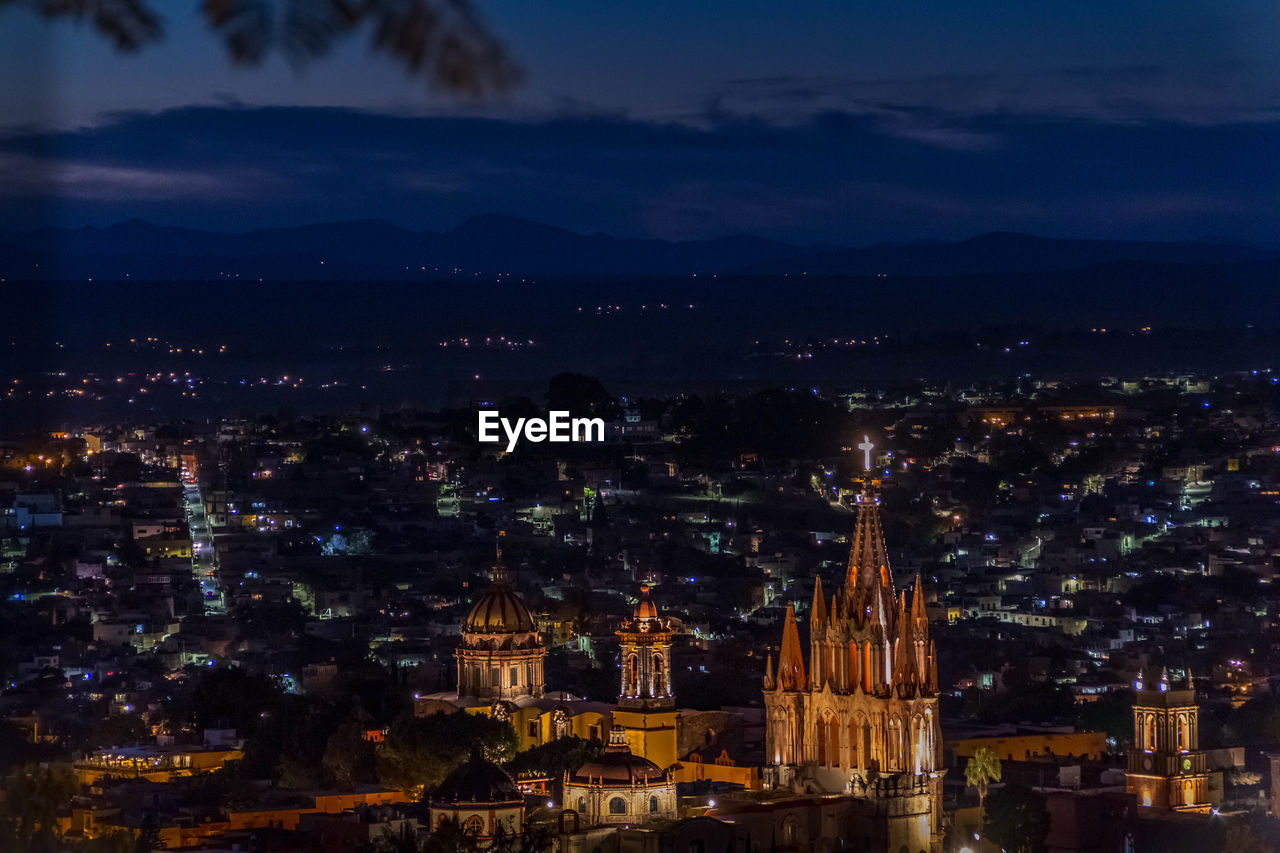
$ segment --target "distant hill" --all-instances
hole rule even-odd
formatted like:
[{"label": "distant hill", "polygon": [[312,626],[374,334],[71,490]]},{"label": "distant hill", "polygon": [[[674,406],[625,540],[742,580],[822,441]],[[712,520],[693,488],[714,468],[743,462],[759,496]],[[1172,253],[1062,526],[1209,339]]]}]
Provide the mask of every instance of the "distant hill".
[{"label": "distant hill", "polygon": [[27,232],[0,232],[0,275],[12,278],[73,279],[203,279],[233,277],[283,280],[346,279],[417,279],[447,275],[456,270],[466,274],[529,276],[575,276],[592,274],[673,275],[721,271],[810,252],[827,254],[839,248],[830,246],[801,247],[745,235],[684,242],[616,238],[605,234],[588,235],[508,216],[484,214],[445,232],[413,232],[379,220],[328,223],[227,234],[158,226],[137,219],[104,228],[43,229]]},{"label": "distant hill", "polygon": [[444,232],[414,232],[380,220],[328,223],[227,234],[156,225],[137,219],[104,228],[46,229],[0,232],[0,277],[11,279],[76,280],[207,280],[211,279],[326,280],[374,279],[409,280],[465,275],[486,277],[669,276],[704,274],[867,276],[883,275],[940,276],[1069,270],[1105,263],[1132,261],[1168,264],[1228,264],[1275,259],[1280,253],[1246,247],[1193,243],[1156,243],[1052,239],[1012,233],[986,234],[962,241],[878,246],[858,249],[827,245],[800,246],[751,236],[735,236],[693,241],[618,238],[604,234],[587,235],[509,216],[483,214]]},{"label": "distant hill", "polygon": [[1198,243],[1174,243],[1057,239],[1005,232],[985,234],[958,242],[879,246],[828,253],[813,253],[743,265],[743,271],[757,274],[862,275],[936,276],[1032,272],[1077,269],[1098,264],[1131,261],[1171,264],[1224,264],[1257,261],[1280,257],[1280,253],[1247,247]]}]

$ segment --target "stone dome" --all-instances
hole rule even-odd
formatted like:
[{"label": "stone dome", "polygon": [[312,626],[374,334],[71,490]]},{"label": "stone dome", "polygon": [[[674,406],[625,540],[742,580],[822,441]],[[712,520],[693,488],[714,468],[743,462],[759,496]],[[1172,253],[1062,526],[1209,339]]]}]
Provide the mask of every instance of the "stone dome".
[{"label": "stone dome", "polygon": [[568,780],[571,784],[614,786],[642,786],[659,785],[668,782],[668,774],[647,758],[633,754],[626,743],[622,729],[614,728],[611,733],[611,741],[599,759],[585,763],[570,775]]},{"label": "stone dome", "polygon": [[495,764],[484,759],[478,748],[473,748],[470,758],[446,777],[431,798],[432,805],[489,804],[523,802],[523,797],[515,783],[507,773]]},{"label": "stone dome", "polygon": [[515,591],[508,580],[508,571],[499,545],[496,552],[496,557],[492,570],[492,585],[470,609],[463,626],[464,633],[483,634],[520,634],[536,632],[537,627],[531,611]]},{"label": "stone dome", "polygon": [[471,608],[466,618],[463,629],[466,633],[495,634],[507,634],[530,633],[537,631],[536,623],[531,612],[509,584],[500,580],[494,582],[489,589]]}]

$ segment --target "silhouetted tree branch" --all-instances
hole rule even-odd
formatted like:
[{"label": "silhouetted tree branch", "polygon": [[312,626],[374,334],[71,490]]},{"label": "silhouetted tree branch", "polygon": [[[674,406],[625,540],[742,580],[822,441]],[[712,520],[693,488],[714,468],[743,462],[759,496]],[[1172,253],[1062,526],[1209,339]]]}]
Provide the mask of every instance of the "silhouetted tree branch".
[{"label": "silhouetted tree branch", "polygon": [[[221,38],[233,63],[257,65],[273,51],[278,51],[296,66],[326,55],[339,39],[350,37],[366,25],[372,30],[371,48],[388,56],[436,88],[476,97],[510,88],[520,81],[521,73],[500,42],[486,28],[469,0],[203,0],[203,13],[210,29]],[[85,21],[122,51],[133,52],[161,39],[164,34],[163,17],[146,0],[0,0],[0,8],[24,5],[45,18]]]}]

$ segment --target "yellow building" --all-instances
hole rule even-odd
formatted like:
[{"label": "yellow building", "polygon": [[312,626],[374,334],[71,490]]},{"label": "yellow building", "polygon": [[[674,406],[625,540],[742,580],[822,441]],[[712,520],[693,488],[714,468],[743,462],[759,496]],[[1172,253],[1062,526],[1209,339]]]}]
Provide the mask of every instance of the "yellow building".
[{"label": "yellow building", "polygon": [[105,778],[124,778],[143,779],[153,782],[166,782],[176,779],[219,770],[228,762],[242,759],[243,753],[239,748],[165,747],[148,745],[100,750],[75,763],[74,769],[81,785],[91,785]]},{"label": "yellow building", "polygon": [[972,757],[978,749],[985,747],[991,749],[1001,759],[1012,761],[1030,760],[1039,756],[1070,756],[1098,760],[1106,749],[1106,737],[1104,732],[1058,732],[1024,733],[984,736],[946,740],[945,751],[953,752],[956,757]]},{"label": "yellow building", "polygon": [[610,743],[617,730],[630,755],[647,761],[679,781],[721,781],[757,790],[762,784],[761,767],[740,766],[727,755],[704,761],[697,753],[682,762],[679,749],[679,717],[671,684],[671,623],[660,616],[647,586],[643,586],[632,614],[618,630],[621,655],[620,692],[616,703],[587,701],[565,692],[548,692],[542,680],[543,640],[526,604],[507,580],[500,551],[491,588],[471,607],[463,627],[463,640],[456,654],[458,673],[456,690],[415,697],[414,711],[417,716],[464,711],[507,721],[514,727],[520,752],[567,736]]},{"label": "yellow building", "polygon": [[738,785],[748,790],[759,790],[763,787],[762,767],[750,765],[740,765],[730,757],[723,749],[720,754],[710,762],[705,761],[700,754],[694,753],[681,760],[680,764],[675,768],[675,780],[680,783],[705,782],[715,782]]},{"label": "yellow building", "polygon": [[671,768],[677,761],[677,714],[670,673],[671,647],[671,631],[669,623],[660,618],[656,607],[649,597],[649,587],[643,584],[632,618],[624,622],[617,633],[620,640],[621,664],[621,686],[617,708],[613,714],[613,725],[624,729],[626,742],[631,752],[652,762],[662,769]]},{"label": "yellow building", "polygon": [[152,559],[169,558],[181,558],[190,559],[192,555],[192,539],[184,533],[171,533],[167,532],[137,539],[136,544],[144,552],[147,557]]}]

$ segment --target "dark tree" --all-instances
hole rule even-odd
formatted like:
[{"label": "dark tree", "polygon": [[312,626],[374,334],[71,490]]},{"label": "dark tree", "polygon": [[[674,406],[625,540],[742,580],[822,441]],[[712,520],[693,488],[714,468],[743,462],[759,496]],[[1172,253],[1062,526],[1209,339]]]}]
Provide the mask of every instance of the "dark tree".
[{"label": "dark tree", "polygon": [[1047,841],[1050,825],[1050,818],[1045,798],[1027,786],[1012,783],[991,792],[986,799],[984,825],[984,834],[1008,853],[1043,853],[1047,848]]},{"label": "dark tree", "polygon": [[385,739],[377,748],[377,764],[379,776],[384,784],[415,792],[438,786],[449,772],[466,760],[471,744],[479,742],[488,760],[500,763],[508,762],[515,754],[517,739],[511,724],[485,716],[463,712],[449,714],[437,713],[424,717],[415,717],[407,713],[400,716],[391,724]]},{"label": "dark tree", "polygon": [[535,773],[548,775],[553,779],[559,779],[565,771],[573,771],[587,762],[597,759],[603,752],[604,747],[600,740],[589,740],[574,736],[556,739],[524,751],[516,755],[508,768],[514,773]]},{"label": "dark tree", "polygon": [[[522,76],[499,41],[484,27],[470,0],[205,0],[200,4],[209,29],[222,40],[233,63],[256,66],[275,51],[297,66],[328,54],[338,42],[368,27],[373,49],[388,56],[438,89],[476,96],[511,88]],[[137,0],[0,0],[0,8],[22,5],[47,18],[86,21],[121,52],[134,52],[163,39],[165,22],[157,8],[170,5]]]},{"label": "dark tree", "polygon": [[456,820],[444,820],[434,828],[423,847],[423,853],[476,853],[480,848],[478,843],[474,836],[464,831]]},{"label": "dark tree", "polygon": [[397,833],[384,830],[382,835],[372,841],[370,847],[370,853],[421,853],[424,847],[416,829],[405,822]]},{"label": "dark tree", "polygon": [[0,800],[0,849],[17,851],[28,850],[54,850],[59,836],[57,815],[80,789],[69,765],[28,765],[20,769],[3,783],[3,796]]},{"label": "dark tree", "polygon": [[328,778],[341,790],[353,790],[360,784],[376,781],[374,746],[363,738],[363,727],[354,722],[347,722],[337,728],[328,739],[322,759],[322,764]]},{"label": "dark tree", "polygon": [[621,413],[617,399],[608,392],[597,378],[575,373],[562,373],[551,378],[545,397],[549,410],[567,411],[576,416],[594,416],[608,419],[616,417]]}]

